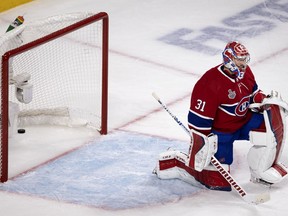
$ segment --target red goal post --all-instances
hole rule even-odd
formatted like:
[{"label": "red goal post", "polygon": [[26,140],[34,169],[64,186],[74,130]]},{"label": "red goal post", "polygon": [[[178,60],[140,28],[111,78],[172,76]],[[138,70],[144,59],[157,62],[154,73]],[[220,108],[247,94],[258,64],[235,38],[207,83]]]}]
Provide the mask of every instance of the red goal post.
[{"label": "red goal post", "polygon": [[[0,172],[0,181],[4,182],[8,180],[8,152],[9,138],[11,131],[9,119],[9,102],[18,103],[20,111],[18,117],[18,126],[21,127],[31,124],[57,124],[70,126],[77,125],[81,125],[95,128],[101,134],[107,134],[108,78],[108,15],[104,12],[100,13],[78,13],[51,17],[47,19],[24,24],[7,33],[0,37],[1,68],[1,92],[0,96],[1,114]],[[26,104],[17,100],[16,91],[15,86],[11,85],[11,78],[24,72],[27,73],[32,77],[29,81],[33,86],[32,101]]]}]

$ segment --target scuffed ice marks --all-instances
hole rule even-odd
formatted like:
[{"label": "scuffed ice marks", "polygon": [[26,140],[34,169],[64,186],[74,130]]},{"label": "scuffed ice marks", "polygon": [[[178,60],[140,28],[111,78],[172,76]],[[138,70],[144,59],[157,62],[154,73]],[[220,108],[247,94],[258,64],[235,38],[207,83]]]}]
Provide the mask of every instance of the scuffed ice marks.
[{"label": "scuffed ice marks", "polygon": [[201,190],[177,179],[173,180],[161,180],[151,173],[156,164],[158,154],[170,147],[180,149],[187,149],[187,144],[183,142],[172,140],[168,140],[136,134],[122,132],[105,136],[73,152],[47,164],[35,170],[11,180],[4,184],[0,185],[1,190],[37,196],[55,200],[110,209],[121,209],[142,207],[145,206],[163,204],[169,202],[174,202],[186,196],[191,196]]}]

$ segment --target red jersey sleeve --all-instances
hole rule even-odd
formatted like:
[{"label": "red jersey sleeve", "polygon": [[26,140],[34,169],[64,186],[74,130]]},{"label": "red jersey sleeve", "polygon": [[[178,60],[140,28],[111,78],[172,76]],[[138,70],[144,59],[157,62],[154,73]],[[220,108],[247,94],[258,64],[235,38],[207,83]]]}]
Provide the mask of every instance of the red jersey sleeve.
[{"label": "red jersey sleeve", "polygon": [[190,129],[192,128],[206,135],[208,135],[211,131],[214,118],[217,110],[219,106],[218,98],[218,94],[217,77],[213,75],[217,73],[212,69],[205,73],[198,81],[194,87],[191,97],[189,114],[188,115],[188,124]]}]

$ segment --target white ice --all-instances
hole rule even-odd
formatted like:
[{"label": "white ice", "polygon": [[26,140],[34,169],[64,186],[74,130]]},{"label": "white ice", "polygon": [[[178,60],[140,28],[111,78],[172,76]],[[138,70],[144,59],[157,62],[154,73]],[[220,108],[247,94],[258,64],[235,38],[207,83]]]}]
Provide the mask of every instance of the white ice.
[{"label": "white ice", "polygon": [[[0,190],[0,214],[6,216],[61,215],[100,215],[104,216],[115,215],[179,215],[183,216],[194,215],[234,216],[243,215],[273,215],[281,216],[287,215],[288,187],[287,179],[271,188],[271,201],[257,206],[245,203],[235,192],[220,192],[196,189],[192,191],[191,186],[179,181],[162,181],[152,176],[143,176],[142,168],[153,169],[157,155],[171,145],[185,150],[185,146],[190,140],[185,133],[150,95],[155,91],[178,118],[186,125],[190,93],[196,81],[204,72],[222,61],[221,54],[213,55],[165,43],[158,39],[181,29],[190,29],[194,31],[186,36],[187,40],[194,38],[209,27],[223,28],[223,35],[228,35],[228,27],[223,20],[241,15],[237,20],[240,26],[228,26],[233,30],[248,30],[248,36],[239,35],[240,40],[247,46],[251,54],[251,66],[261,89],[267,94],[273,89],[281,92],[283,98],[288,100],[286,63],[288,48],[287,36],[288,30],[288,18],[287,0],[271,1],[255,0],[251,1],[207,0],[198,1],[178,0],[139,1],[135,0],[60,0],[36,0],[0,14],[0,32],[4,33],[9,23],[19,15],[24,15],[27,22],[65,13],[88,11],[99,12],[104,11],[109,14],[110,30],[109,57],[109,134],[103,138],[77,128],[77,137],[74,131],[58,128],[57,133],[67,134],[70,140],[63,143],[57,140],[56,132],[52,132],[45,137],[45,142],[40,147],[36,140],[43,139],[36,136],[43,128],[32,128],[26,133],[36,133],[28,152],[25,148],[28,141],[24,139],[20,142],[23,146],[10,146],[11,190]],[[99,195],[104,204],[98,207],[91,203],[71,202],[44,182],[41,185],[51,197],[44,197],[35,193],[24,193],[26,187],[35,186],[36,192],[40,183],[31,181],[30,175],[40,175],[40,181],[43,176],[53,176],[54,169],[60,169],[52,164],[62,159],[61,165],[65,164],[74,155],[78,156],[80,169],[82,159],[100,158],[104,161],[102,170],[94,174],[93,167],[90,175],[78,176],[88,189],[87,182],[96,177],[100,182],[106,180],[114,186],[124,186],[126,190],[109,187]],[[247,191],[256,189],[249,182],[249,173],[246,160],[246,154],[250,146],[248,142],[240,141],[235,143],[235,157],[231,173]],[[120,209],[106,208],[113,205],[113,196],[119,192],[123,193],[123,202],[119,204],[125,206],[125,202],[137,203],[142,200],[154,199],[158,195],[163,198],[162,202],[149,203],[129,208]],[[153,184],[151,194],[147,193],[151,187],[137,191],[132,186],[142,178]],[[247,15],[246,11],[260,4],[262,5],[266,14]],[[131,172],[136,179],[113,179],[113,174],[121,171],[123,175]],[[221,50],[226,46],[224,42],[216,39],[208,42],[211,46]],[[21,176],[23,185],[19,185],[13,177],[28,170],[29,172]],[[93,139],[93,147],[100,143],[95,152],[85,152]],[[288,151],[285,146],[283,154],[283,162],[288,164]],[[265,22],[272,24],[269,30],[258,33],[259,28],[265,28]],[[114,156],[119,158],[120,166],[111,166]],[[65,173],[71,171],[72,180],[77,175],[71,170],[64,166]],[[287,6],[278,8],[271,6],[271,2]],[[62,175],[60,181],[67,181],[71,188],[71,178],[63,179]],[[247,20],[257,23],[253,29]],[[132,157],[136,155],[141,160],[140,164]],[[131,161],[127,160],[123,155],[131,156]],[[110,149],[109,142],[117,149]],[[84,190],[77,195],[86,195]]]}]

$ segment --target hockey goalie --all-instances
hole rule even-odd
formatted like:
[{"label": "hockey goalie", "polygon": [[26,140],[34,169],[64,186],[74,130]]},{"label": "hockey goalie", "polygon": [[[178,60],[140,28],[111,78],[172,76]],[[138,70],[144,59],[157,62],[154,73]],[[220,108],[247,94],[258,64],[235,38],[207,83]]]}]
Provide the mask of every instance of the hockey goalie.
[{"label": "hockey goalie", "polygon": [[230,166],[233,161],[233,143],[237,140],[249,140],[252,145],[247,155],[247,159],[251,175],[251,181],[255,183],[262,183],[270,185],[281,182],[287,175],[287,169],[281,162],[281,158],[286,136],[286,118],[288,111],[288,107],[287,103],[283,101],[279,93],[272,91],[270,95],[266,95],[259,89],[249,65],[250,55],[244,44],[234,41],[227,44],[222,54],[223,58],[223,63],[214,67],[206,72],[196,83],[192,92],[188,120],[191,136],[191,141],[188,153],[184,153],[176,150],[168,150],[160,155],[155,170],[155,174],[161,179],[179,178],[193,185],[204,187],[214,190],[231,191],[231,184],[212,166],[211,161],[212,156],[216,158],[221,164],[224,169],[230,172]]}]

